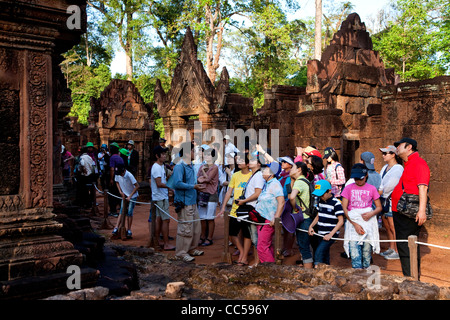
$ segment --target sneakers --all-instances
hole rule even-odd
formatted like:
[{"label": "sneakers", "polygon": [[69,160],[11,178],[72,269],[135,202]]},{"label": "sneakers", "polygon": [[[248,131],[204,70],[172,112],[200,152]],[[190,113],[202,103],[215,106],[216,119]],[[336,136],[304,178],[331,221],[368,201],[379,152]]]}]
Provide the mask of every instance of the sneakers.
[{"label": "sneakers", "polygon": [[389,249],[379,254],[384,257],[388,255],[389,255],[394,252],[394,250],[390,248]]},{"label": "sneakers", "polygon": [[132,234],[131,230],[127,230],[126,235],[127,238],[132,238]]},{"label": "sneakers", "polygon": [[175,256],[175,259],[178,260],[185,262],[192,262],[196,259],[195,258],[188,254],[186,254],[182,256]]},{"label": "sneakers", "polygon": [[195,249],[191,252],[188,253],[192,256],[200,256],[204,254],[204,251],[196,249]]},{"label": "sneakers", "polygon": [[118,228],[114,228],[112,232],[113,235],[117,235],[118,231]]},{"label": "sneakers", "polygon": [[385,259],[390,260],[398,260],[399,258],[399,254],[397,252],[393,251],[391,254],[387,255],[384,256]]}]

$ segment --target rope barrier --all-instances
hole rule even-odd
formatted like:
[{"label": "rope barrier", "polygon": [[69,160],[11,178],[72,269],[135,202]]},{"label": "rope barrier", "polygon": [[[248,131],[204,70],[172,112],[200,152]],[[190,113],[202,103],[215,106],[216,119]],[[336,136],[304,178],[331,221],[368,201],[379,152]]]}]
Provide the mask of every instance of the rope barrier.
[{"label": "rope barrier", "polygon": [[[369,242],[376,241],[381,243],[386,242],[408,242],[408,239],[400,240],[361,240],[345,239],[332,237],[331,240],[342,241],[348,241]],[[206,220],[207,219],[198,219],[186,221],[176,219],[163,209],[155,203],[154,205],[158,208],[164,213],[170,217],[170,218],[178,223],[189,223]],[[259,225],[268,225],[271,223],[259,223],[245,219],[245,218],[249,216],[236,217],[228,214],[228,216],[236,219],[242,221],[252,224]],[[450,247],[448,247],[432,244],[416,241],[416,244],[439,248],[441,249],[450,250]],[[140,202],[132,199],[129,201],[135,202],[140,204],[144,204],[151,205],[153,202]],[[308,233],[308,230],[301,229],[296,227],[296,230],[303,232]],[[94,185],[96,190],[102,194],[104,194],[104,191],[99,190],[95,183]],[[115,197],[119,199],[123,198],[107,192],[108,195]],[[318,236],[323,238],[325,236],[314,232],[314,235]]]}]

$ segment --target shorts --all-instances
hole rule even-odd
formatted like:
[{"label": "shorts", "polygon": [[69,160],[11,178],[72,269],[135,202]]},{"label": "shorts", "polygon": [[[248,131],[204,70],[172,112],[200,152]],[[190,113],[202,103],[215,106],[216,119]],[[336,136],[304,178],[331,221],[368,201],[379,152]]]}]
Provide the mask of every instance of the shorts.
[{"label": "shorts", "polygon": [[170,219],[170,216],[165,212],[169,212],[169,201],[168,199],[164,199],[162,200],[154,201],[157,206],[155,206],[155,213],[156,217],[160,217],[162,220],[166,220]]},{"label": "shorts", "polygon": [[207,206],[203,207],[204,206],[197,206],[200,219],[205,220],[213,220],[215,219],[218,202],[209,202],[208,201]]},{"label": "shorts", "polygon": [[385,217],[393,217],[393,212],[391,211],[384,213]]},{"label": "shorts", "polygon": [[[137,197],[133,198],[129,201],[127,214],[125,214],[129,217],[131,217],[133,216],[133,212],[136,204]],[[118,214],[122,214],[124,202],[124,200],[122,200],[121,204],[120,213]]]},{"label": "shorts", "polygon": [[238,236],[239,232],[242,231],[242,234],[244,238],[251,239],[250,231],[249,228],[250,224],[247,222],[240,220],[239,220],[234,217],[230,216],[229,219],[229,235],[232,236]]}]

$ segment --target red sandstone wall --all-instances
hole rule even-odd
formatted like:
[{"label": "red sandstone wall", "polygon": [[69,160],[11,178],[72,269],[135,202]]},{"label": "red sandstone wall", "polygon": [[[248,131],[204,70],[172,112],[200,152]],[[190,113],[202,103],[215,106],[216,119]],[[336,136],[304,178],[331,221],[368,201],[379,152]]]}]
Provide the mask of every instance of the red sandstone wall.
[{"label": "red sandstone wall", "polygon": [[450,171],[447,164],[450,154],[450,77],[439,77],[419,82],[402,83],[382,89],[382,119],[380,127],[382,133],[381,140],[384,144],[390,144],[404,136],[411,137],[418,142],[419,154],[427,161],[431,171],[431,179],[429,193],[436,215],[435,221],[450,221],[450,198],[447,193],[450,185]]}]

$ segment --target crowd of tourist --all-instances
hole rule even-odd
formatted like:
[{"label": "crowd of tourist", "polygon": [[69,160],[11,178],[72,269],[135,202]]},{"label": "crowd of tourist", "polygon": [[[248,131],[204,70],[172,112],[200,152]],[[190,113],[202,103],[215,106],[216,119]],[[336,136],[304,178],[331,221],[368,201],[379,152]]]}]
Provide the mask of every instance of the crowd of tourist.
[{"label": "crowd of tourist", "polygon": [[[372,254],[379,254],[389,260],[400,259],[404,275],[410,275],[408,244],[394,241],[418,234],[426,218],[427,193],[430,177],[429,165],[419,156],[416,140],[404,138],[386,147],[382,146],[376,152],[386,163],[378,173],[375,167],[375,155],[369,151],[361,152],[360,161],[352,166],[350,172],[346,172],[335,149],[330,146],[321,152],[315,146],[297,147],[295,156],[288,155],[275,159],[259,145],[248,143],[242,152],[225,135],[223,152],[218,143],[210,145],[187,142],[180,146],[179,150],[170,154],[163,138],[153,151],[156,161],[149,169],[148,175],[156,218],[156,234],[161,236],[163,250],[175,250],[175,258],[189,263],[205,253],[200,247],[212,245],[215,228],[215,218],[229,214],[229,241],[236,249],[236,264],[248,266],[250,250],[254,248],[254,265],[275,261],[273,240],[275,219],[290,215],[296,223],[294,231],[283,224],[283,256],[295,255],[294,244],[295,240],[302,260],[296,261],[305,268],[312,268],[321,263],[330,264],[330,249],[344,229],[343,252],[341,256],[350,259],[353,268],[368,268],[372,262]],[[79,190],[79,201],[88,208],[95,199],[90,192],[96,192],[88,186],[100,179],[102,188],[118,196],[108,198],[111,215],[127,214],[127,236],[131,237],[132,216],[139,185],[136,180],[139,156],[131,139],[124,149],[117,144],[103,145],[96,154],[91,141],[85,145],[76,159],[74,172]],[[178,222],[175,247],[169,243],[169,196],[172,191]],[[68,180],[72,172],[68,164],[75,157],[63,148],[62,152],[64,181]],[[382,225],[385,229],[389,242],[389,249],[380,253],[379,230]],[[417,196],[416,204],[405,203],[404,194]],[[415,207],[415,215],[406,216],[401,205],[408,208]],[[119,219],[112,233],[116,233],[125,219]]]}]

